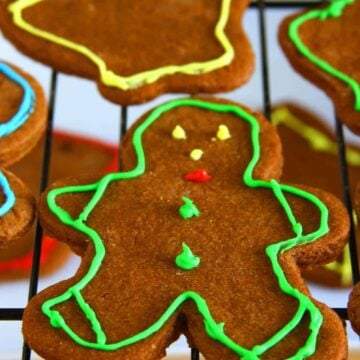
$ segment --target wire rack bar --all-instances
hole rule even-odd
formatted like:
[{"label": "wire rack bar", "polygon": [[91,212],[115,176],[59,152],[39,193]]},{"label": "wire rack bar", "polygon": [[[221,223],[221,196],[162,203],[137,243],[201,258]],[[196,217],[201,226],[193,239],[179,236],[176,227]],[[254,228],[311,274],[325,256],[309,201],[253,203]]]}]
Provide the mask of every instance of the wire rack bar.
[{"label": "wire rack bar", "polygon": [[17,321],[22,320],[22,318],[24,310],[23,308],[2,308],[0,312],[0,321]]},{"label": "wire rack bar", "polygon": [[269,75],[269,71],[267,49],[267,40],[266,29],[265,10],[266,4],[265,0],[259,0],[258,3],[259,25],[260,33],[260,41],[261,45],[260,49],[261,55],[262,84],[263,102],[264,113],[269,120],[271,117],[271,101],[270,96]]},{"label": "wire rack bar", "polygon": [[[50,168],[51,150],[54,117],[55,113],[55,107],[57,84],[57,72],[53,71],[52,72],[50,83],[50,92],[48,113],[47,122],[47,127],[45,137],[41,177],[39,193],[40,194],[45,190],[48,184],[49,172]],[[37,292],[39,276],[40,262],[42,239],[43,232],[38,219],[37,219],[36,224],[36,231],[34,245],[31,275],[29,285],[29,292],[28,299],[30,300]],[[22,357],[23,360],[29,360],[31,355],[31,350],[24,342]]]},{"label": "wire rack bar", "polygon": [[338,316],[344,320],[347,320],[348,319],[348,315],[347,310],[346,308],[333,308],[333,309],[337,314]]},{"label": "wire rack bar", "polygon": [[[52,135],[53,129],[53,122],[55,111],[55,103],[57,83],[57,72],[53,71],[52,73],[50,85],[50,94],[48,116],[47,123],[47,127],[45,135],[45,140],[43,156],[41,178],[40,184],[39,195],[46,189],[48,182],[51,154]],[[36,228],[36,233],[35,237],[33,257],[31,279],[30,277],[29,296],[29,300],[35,295],[37,291],[39,272],[40,257],[41,253],[42,235],[42,228],[41,228],[38,220],[37,219]]]},{"label": "wire rack bar", "polygon": [[120,141],[121,141],[125,134],[127,130],[128,116],[128,107],[126,106],[122,106],[121,109],[121,114],[120,131]]},{"label": "wire rack bar", "polygon": [[198,350],[193,348],[192,350],[191,348],[191,358],[189,359],[194,360],[199,360],[200,357],[199,352]]},{"label": "wire rack bar", "polygon": [[118,153],[118,160],[119,158],[118,167],[119,171],[122,171],[122,155],[120,143],[124,136],[127,130],[128,118],[128,110],[127,106],[121,106],[120,109],[120,120],[119,137],[118,144],[119,142]]}]

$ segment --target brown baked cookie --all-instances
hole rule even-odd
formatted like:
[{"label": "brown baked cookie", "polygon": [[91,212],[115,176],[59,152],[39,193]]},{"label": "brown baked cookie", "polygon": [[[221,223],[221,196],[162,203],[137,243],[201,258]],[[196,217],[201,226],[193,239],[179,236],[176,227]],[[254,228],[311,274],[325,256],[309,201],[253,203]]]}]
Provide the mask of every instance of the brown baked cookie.
[{"label": "brown baked cookie", "polygon": [[193,93],[205,92],[210,93],[229,91],[243,84],[249,79],[254,67],[254,56],[248,40],[241,26],[241,18],[248,4],[248,0],[199,0],[195,1],[183,0],[134,1],[128,0],[43,0],[39,1],[5,0],[0,5],[0,25],[4,35],[14,43],[17,48],[32,57],[58,70],[95,80],[102,95],[113,102],[125,105],[145,102],[161,94],[170,92]]},{"label": "brown baked cookie", "polygon": [[[284,158],[284,166],[281,181],[292,183],[299,183],[320,188],[332,193],[340,199],[342,198],[342,188],[340,176],[340,170],[336,138],[332,131],[315,115],[309,111],[295,104],[283,104],[275,107],[272,112],[272,122],[276,126],[282,142]],[[342,287],[352,286],[352,272],[348,244],[344,251],[336,262],[303,273],[306,278],[315,282],[329,286]],[[348,165],[350,186],[354,197],[356,184],[360,177],[360,147],[348,145],[346,154]]]},{"label": "brown baked cookie", "polygon": [[312,9],[287,17],[281,24],[279,35],[280,43],[292,66],[302,75],[326,92],[333,102],[340,120],[356,133],[360,134],[360,71],[359,62],[360,30],[358,23],[360,16],[360,2],[351,0],[335,0],[321,7]]},{"label": "brown baked cookie", "polygon": [[345,244],[348,228],[346,212],[341,203],[331,194],[309,187],[282,186],[278,181],[282,167],[281,144],[275,130],[263,116],[231,102],[212,99],[187,99],[171,101],[146,114],[132,126],[122,143],[123,172],[103,176],[72,177],[58,182],[44,194],[39,205],[41,221],[46,232],[69,244],[83,259],[75,276],[43,291],[31,300],[24,313],[23,330],[26,342],[45,359],[158,359],[165,354],[165,348],[183,332],[191,345],[197,347],[206,359],[284,359],[293,356],[321,359],[345,359],[347,355],[346,335],[341,321],[332,310],[312,298],[300,274],[297,263],[303,267],[335,259]]},{"label": "brown baked cookie", "polygon": [[15,163],[30,151],[40,139],[45,129],[46,123],[47,107],[45,97],[42,88],[34,78],[17,67],[0,61],[0,91],[1,95],[0,100],[0,165],[4,167]]},{"label": "brown baked cookie", "polygon": [[[73,176],[92,171],[101,171],[108,172],[117,170],[118,164],[117,156],[118,152],[117,148],[98,141],[66,133],[56,132],[53,137],[51,166],[49,176],[50,182],[66,176]],[[27,276],[32,267],[32,250],[35,233],[34,225],[32,231],[16,241],[16,244],[7,250],[3,248],[0,254],[0,279],[6,279]],[[41,171],[44,143],[44,138],[27,156],[11,168],[14,173],[26,182],[34,194],[38,194],[40,183]],[[41,274],[46,275],[60,266],[64,261],[69,253],[67,246],[60,243],[46,236],[42,241],[41,260]]]}]

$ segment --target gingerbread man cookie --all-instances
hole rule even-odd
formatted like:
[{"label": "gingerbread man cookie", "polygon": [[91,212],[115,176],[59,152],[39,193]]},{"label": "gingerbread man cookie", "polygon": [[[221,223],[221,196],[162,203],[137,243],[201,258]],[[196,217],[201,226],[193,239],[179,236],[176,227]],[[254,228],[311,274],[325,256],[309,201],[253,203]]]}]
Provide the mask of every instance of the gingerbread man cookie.
[{"label": "gingerbread man cookie", "polygon": [[164,0],[151,1],[147,0],[134,1],[126,0],[7,0],[0,4],[0,25],[3,32],[21,51],[34,58],[61,71],[95,80],[102,95],[114,102],[125,105],[145,102],[161,94],[169,92],[192,93],[206,92],[211,93],[231,90],[245,83],[249,78],[253,69],[253,54],[247,38],[241,26],[240,20],[248,4],[248,0],[198,0],[194,1]]},{"label": "gingerbread man cookie", "polygon": [[[338,152],[338,147],[335,134],[325,124],[325,122],[310,111],[298,105],[292,104],[283,104],[275,107],[272,112],[272,123],[276,126],[282,142],[284,158],[284,167],[281,179],[285,182],[296,183],[318,187],[331,193],[341,199],[343,195],[342,190]],[[349,247],[348,244],[337,261],[303,273],[306,278],[318,283],[329,286],[342,287],[353,286]],[[350,186],[352,194],[354,197],[356,185],[360,176],[360,146],[348,145],[346,149],[346,156],[348,165]],[[360,227],[356,227],[359,233]]]},{"label": "gingerbread man cookie", "polygon": [[337,114],[342,122],[348,126],[355,133],[360,133],[360,69],[358,65],[359,61],[360,31],[358,24],[360,16],[360,2],[355,0],[332,0],[329,4],[287,17],[281,24],[279,35],[280,43],[292,66],[301,74],[323,90],[333,101]]},{"label": "gingerbread man cookie", "polygon": [[346,335],[341,321],[332,310],[312,298],[296,265],[306,266],[335,259],[345,244],[348,228],[348,220],[342,204],[334,196],[313,188],[283,185],[278,181],[282,163],[280,142],[275,129],[263,116],[235,103],[212,99],[178,99],[160,106],[139,119],[128,132],[122,143],[123,163],[121,172],[99,177],[70,178],[59,182],[45,193],[40,203],[40,217],[46,232],[68,243],[83,259],[75,276],[43,291],[31,300],[24,313],[23,330],[26,342],[45,359],[159,359],[164,356],[166,347],[181,334],[185,334],[191,346],[196,346],[207,359],[282,359],[289,358],[344,359],[347,354]]},{"label": "gingerbread man cookie", "polygon": [[[0,61],[0,168],[16,162],[34,147],[45,129],[46,119],[46,106],[44,94],[40,86],[32,77],[16,67]],[[35,202],[29,189],[24,185],[22,181],[9,171],[1,170],[0,175],[1,200],[0,217],[2,224],[0,235],[0,248],[12,251],[18,240],[30,229],[35,216]]]}]

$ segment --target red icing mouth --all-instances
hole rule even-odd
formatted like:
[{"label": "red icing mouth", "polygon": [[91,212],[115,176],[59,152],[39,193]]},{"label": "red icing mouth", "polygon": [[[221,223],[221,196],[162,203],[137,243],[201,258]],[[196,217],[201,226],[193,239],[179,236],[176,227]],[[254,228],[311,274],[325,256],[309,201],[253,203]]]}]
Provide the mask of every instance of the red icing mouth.
[{"label": "red icing mouth", "polygon": [[192,172],[187,173],[184,177],[185,180],[193,182],[206,182],[210,180],[212,178],[205,169],[199,169]]}]

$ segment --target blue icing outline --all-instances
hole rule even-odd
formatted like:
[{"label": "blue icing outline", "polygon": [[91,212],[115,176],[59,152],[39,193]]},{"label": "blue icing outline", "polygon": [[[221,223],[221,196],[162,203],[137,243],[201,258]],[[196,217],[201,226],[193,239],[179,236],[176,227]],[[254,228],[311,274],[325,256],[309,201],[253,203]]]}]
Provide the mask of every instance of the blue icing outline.
[{"label": "blue icing outline", "polygon": [[8,213],[13,207],[15,204],[16,198],[14,192],[13,192],[7,179],[4,174],[0,171],[0,186],[5,196],[5,201],[0,207],[0,217],[2,217]]},{"label": "blue icing outline", "polygon": [[[35,97],[34,91],[27,80],[25,79],[8,65],[6,63],[0,62],[0,73],[2,73],[8,78],[20,86],[23,90],[23,98],[20,106],[15,115],[11,119],[4,123],[0,124],[0,139],[13,133],[27,121],[34,109]],[[14,206],[16,201],[15,195],[5,175],[0,171],[0,185],[5,197],[5,202],[0,207],[0,217],[2,217],[8,213]]]},{"label": "blue icing outline", "polygon": [[35,95],[34,91],[28,82],[20,75],[16,72],[8,65],[0,61],[0,73],[3,73],[4,75],[22,88],[24,92],[22,102],[16,114],[9,120],[5,123],[0,124],[0,138],[7,136],[14,132],[26,122],[34,109]]}]

